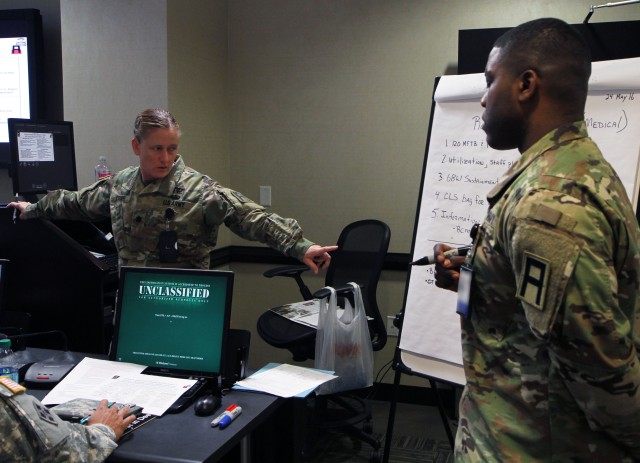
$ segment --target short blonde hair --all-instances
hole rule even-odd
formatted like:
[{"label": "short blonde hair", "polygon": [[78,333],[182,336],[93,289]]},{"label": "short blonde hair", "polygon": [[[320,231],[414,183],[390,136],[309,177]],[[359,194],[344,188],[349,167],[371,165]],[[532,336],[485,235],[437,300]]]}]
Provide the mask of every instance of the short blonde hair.
[{"label": "short blonde hair", "polygon": [[149,131],[160,128],[169,129],[175,129],[181,136],[181,130],[179,125],[171,113],[165,109],[157,108],[151,108],[143,111],[136,117],[134,125],[133,134],[135,138],[139,142],[143,140]]}]

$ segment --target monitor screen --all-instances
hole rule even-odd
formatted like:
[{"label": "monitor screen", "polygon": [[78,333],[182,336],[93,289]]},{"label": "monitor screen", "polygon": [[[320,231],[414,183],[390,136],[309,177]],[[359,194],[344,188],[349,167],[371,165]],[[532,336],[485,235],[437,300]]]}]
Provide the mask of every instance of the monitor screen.
[{"label": "monitor screen", "polygon": [[148,366],[147,372],[183,377],[195,377],[214,378],[221,374],[230,316],[234,273],[227,271],[132,267],[121,267],[115,326],[110,356],[111,360],[127,362]]},{"label": "monitor screen", "polygon": [[13,193],[31,200],[33,196],[57,189],[76,190],[77,186],[73,126],[72,122],[63,121],[59,122],[12,118],[8,120],[11,158],[11,174],[13,186]]},{"label": "monitor screen", "polygon": [[34,118],[42,117],[43,93],[41,89],[42,85],[42,50],[43,46],[42,31],[42,21],[39,11],[34,9],[17,9],[15,10],[0,10],[0,109],[0,167],[7,167],[9,163],[9,147],[8,118]]}]

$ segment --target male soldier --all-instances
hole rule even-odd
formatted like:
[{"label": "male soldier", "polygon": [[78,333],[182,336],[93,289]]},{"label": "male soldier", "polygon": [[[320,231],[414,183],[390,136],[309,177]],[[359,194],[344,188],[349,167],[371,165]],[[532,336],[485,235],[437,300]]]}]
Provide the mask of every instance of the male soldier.
[{"label": "male soldier", "polygon": [[103,400],[95,411],[86,425],[63,421],[34,397],[24,393],[24,388],[4,377],[0,385],[0,432],[3,437],[0,447],[0,460],[8,462],[35,462],[42,463],[65,462],[100,462],[105,460],[117,446],[116,442],[122,435],[129,424],[135,420],[135,415],[126,416],[129,410],[129,405],[120,409],[108,408],[108,400]]},{"label": "male soldier", "polygon": [[467,259],[444,258],[445,244],[435,245],[437,286],[457,291],[460,283],[459,300],[467,293],[469,313],[462,321],[463,359],[467,382],[460,405],[460,415],[455,452],[456,461],[569,461],[620,462],[640,459],[640,364],[637,353],[640,340],[640,236],[634,212],[620,180],[586,132],[584,110],[591,67],[589,49],[578,32],[560,20],[546,18],[524,23],[497,39],[486,64],[487,88],[481,102],[488,144],[495,149],[517,149],[523,154],[488,194],[489,210]]},{"label": "male soldier", "polygon": [[296,221],[265,212],[264,208],[251,201],[238,192],[223,187],[210,178],[186,166],[177,151],[181,134],[179,125],[168,111],[161,109],[147,109],[137,116],[134,127],[133,151],[139,158],[139,166],[127,168],[76,192],[56,190],[49,193],[36,203],[13,202],[8,205],[19,210],[21,219],[40,217],[55,219],[95,221],[110,218],[121,265],[166,267],[209,268],[210,253],[216,245],[219,225],[224,224],[244,239],[260,241],[285,254],[301,260],[317,273],[319,268],[326,268],[331,260],[328,252],[335,250],[335,246],[321,247],[306,239]]}]

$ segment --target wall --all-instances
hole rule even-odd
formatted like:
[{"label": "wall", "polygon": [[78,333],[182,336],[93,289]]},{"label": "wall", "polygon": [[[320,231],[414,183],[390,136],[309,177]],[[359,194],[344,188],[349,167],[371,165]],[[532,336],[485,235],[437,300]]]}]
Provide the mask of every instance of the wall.
[{"label": "wall", "polygon": [[[378,218],[390,224],[392,235],[391,252],[410,252],[434,79],[441,74],[456,73],[458,29],[506,27],[543,16],[555,16],[572,23],[582,23],[592,2],[585,0],[497,0],[477,2],[466,0],[393,0],[316,0],[312,1],[282,0],[244,0],[229,2],[229,77],[231,96],[231,178],[233,186],[250,196],[257,197],[259,185],[272,185],[273,210],[299,219],[311,238],[329,244],[344,225],[359,218]],[[590,22],[640,19],[640,4],[596,10]]]},{"label": "wall", "polygon": [[137,163],[137,159],[132,152],[130,144],[134,119],[140,110],[149,107],[165,107],[168,103],[167,68],[167,24],[165,0],[117,0],[106,2],[98,0],[61,0],[61,19],[64,95],[64,119],[73,121],[76,141],[78,184],[81,189],[94,181],[93,169],[99,156],[105,155],[112,168],[118,170]]}]

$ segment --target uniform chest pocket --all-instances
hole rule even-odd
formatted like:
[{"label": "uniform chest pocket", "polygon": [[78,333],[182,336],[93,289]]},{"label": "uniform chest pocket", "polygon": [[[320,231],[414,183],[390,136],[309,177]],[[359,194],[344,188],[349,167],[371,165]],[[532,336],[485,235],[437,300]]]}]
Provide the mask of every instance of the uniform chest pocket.
[{"label": "uniform chest pocket", "polygon": [[177,248],[179,252],[189,249],[193,244],[194,238],[201,235],[203,226],[202,209],[199,204],[185,201],[175,201],[163,200],[150,204],[139,199],[137,203],[137,207],[133,207],[123,215],[124,219],[123,224],[125,247],[132,252],[155,252],[161,247]]}]

